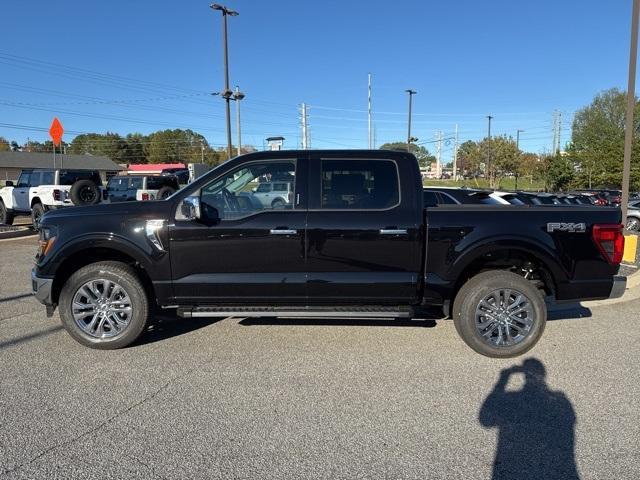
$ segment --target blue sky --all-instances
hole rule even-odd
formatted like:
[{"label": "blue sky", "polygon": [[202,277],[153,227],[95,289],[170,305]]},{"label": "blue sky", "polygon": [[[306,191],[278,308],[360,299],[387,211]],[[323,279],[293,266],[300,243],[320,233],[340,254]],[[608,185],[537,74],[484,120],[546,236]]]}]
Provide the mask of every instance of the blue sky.
[{"label": "blue sky", "polygon": [[[432,142],[437,129],[449,137],[458,123],[461,141],[486,135],[486,114],[494,115],[492,133],[513,135],[522,128],[521,149],[538,152],[551,147],[552,112],[556,109],[563,113],[563,140],[568,139],[571,115],[602,89],[626,86],[631,0],[493,1],[268,1],[229,0],[227,5],[241,14],[229,20],[231,84],[238,84],[248,97],[242,102],[243,142],[261,147],[265,136],[284,135],[286,148],[300,145],[299,104],[308,103],[312,148],[361,148],[367,146],[367,73],[373,75],[373,109],[377,144],[406,138],[406,88],[415,88],[413,133],[422,142]],[[47,138],[45,131],[55,113],[63,121],[69,142],[75,132],[148,132],[165,128],[191,128],[205,135],[211,144],[224,144],[224,101],[206,93],[223,89],[221,19],[204,1],[95,1],[59,0],[4,3],[0,36],[0,136],[18,140]],[[443,159],[451,155],[452,144],[444,146]]]}]

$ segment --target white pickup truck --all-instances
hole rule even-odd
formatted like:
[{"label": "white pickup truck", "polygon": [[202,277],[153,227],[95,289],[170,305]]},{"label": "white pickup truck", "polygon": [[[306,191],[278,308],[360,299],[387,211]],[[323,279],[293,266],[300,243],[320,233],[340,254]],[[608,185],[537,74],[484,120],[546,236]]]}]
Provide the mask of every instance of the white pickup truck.
[{"label": "white pickup truck", "polygon": [[5,187],[0,188],[0,224],[12,224],[15,216],[31,216],[33,227],[38,230],[40,219],[47,210],[78,205],[90,205],[98,203],[103,200],[104,192],[99,172],[91,170],[47,169],[23,169],[15,186],[12,182],[7,182]]}]

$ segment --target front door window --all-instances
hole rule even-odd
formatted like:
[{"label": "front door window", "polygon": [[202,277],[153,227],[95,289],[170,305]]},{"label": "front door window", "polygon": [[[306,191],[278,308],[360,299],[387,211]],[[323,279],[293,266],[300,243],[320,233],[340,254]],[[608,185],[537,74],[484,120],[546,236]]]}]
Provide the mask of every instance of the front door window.
[{"label": "front door window", "polygon": [[[207,211],[213,208],[217,209],[219,218],[223,220],[234,220],[265,211],[278,210],[292,210],[296,209],[293,193],[295,189],[296,165],[294,160],[278,160],[276,161],[264,161],[247,164],[215,180],[203,188],[201,194],[201,206],[203,215],[207,217]],[[276,191],[274,184],[280,186],[285,185]]]}]

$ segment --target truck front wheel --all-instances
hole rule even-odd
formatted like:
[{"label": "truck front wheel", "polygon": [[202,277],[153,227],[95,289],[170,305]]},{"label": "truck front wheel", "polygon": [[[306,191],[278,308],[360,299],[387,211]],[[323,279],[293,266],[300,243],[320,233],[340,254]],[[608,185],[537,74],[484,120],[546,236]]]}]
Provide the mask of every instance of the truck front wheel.
[{"label": "truck front wheel", "polygon": [[461,338],[475,351],[488,357],[501,358],[515,357],[528,351],[537,343],[545,328],[547,313],[543,296],[533,284],[521,276],[508,271],[487,271],[474,276],[462,286],[455,299],[453,309],[453,318],[456,329]]},{"label": "truck front wheel", "polygon": [[98,349],[115,349],[124,347],[135,341],[141,334],[146,326],[149,314],[149,305],[146,291],[133,269],[121,262],[100,262],[87,265],[74,273],[68,280],[62,289],[59,300],[60,316],[64,327],[73,338],[83,345]]}]

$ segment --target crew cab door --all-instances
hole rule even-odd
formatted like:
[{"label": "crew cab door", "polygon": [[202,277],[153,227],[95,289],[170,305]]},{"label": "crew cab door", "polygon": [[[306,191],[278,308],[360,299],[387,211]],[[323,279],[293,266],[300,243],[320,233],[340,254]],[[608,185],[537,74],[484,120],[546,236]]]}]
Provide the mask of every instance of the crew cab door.
[{"label": "crew cab door", "polygon": [[20,176],[17,183],[12,192],[13,210],[25,212],[30,210],[29,190],[31,185],[31,177],[33,173],[32,171],[23,171]]},{"label": "crew cab door", "polygon": [[[226,169],[189,194],[189,198],[198,197],[200,202],[200,220],[182,220],[179,206],[174,224],[169,227],[174,296],[178,304],[236,303],[271,304],[304,303],[306,295],[305,243],[306,225],[306,193],[307,173],[306,156],[275,157],[266,153],[264,158],[254,155],[251,160],[230,161]],[[260,184],[281,179],[295,184],[295,198],[291,203],[274,207],[259,200],[255,194]]]},{"label": "crew cab door", "polygon": [[307,260],[309,301],[330,304],[403,304],[417,301],[421,266],[421,209],[422,201],[415,198],[421,187],[414,177],[419,175],[416,164],[414,170],[409,164],[411,157],[382,156],[384,152],[359,157],[313,155],[310,168]]}]

